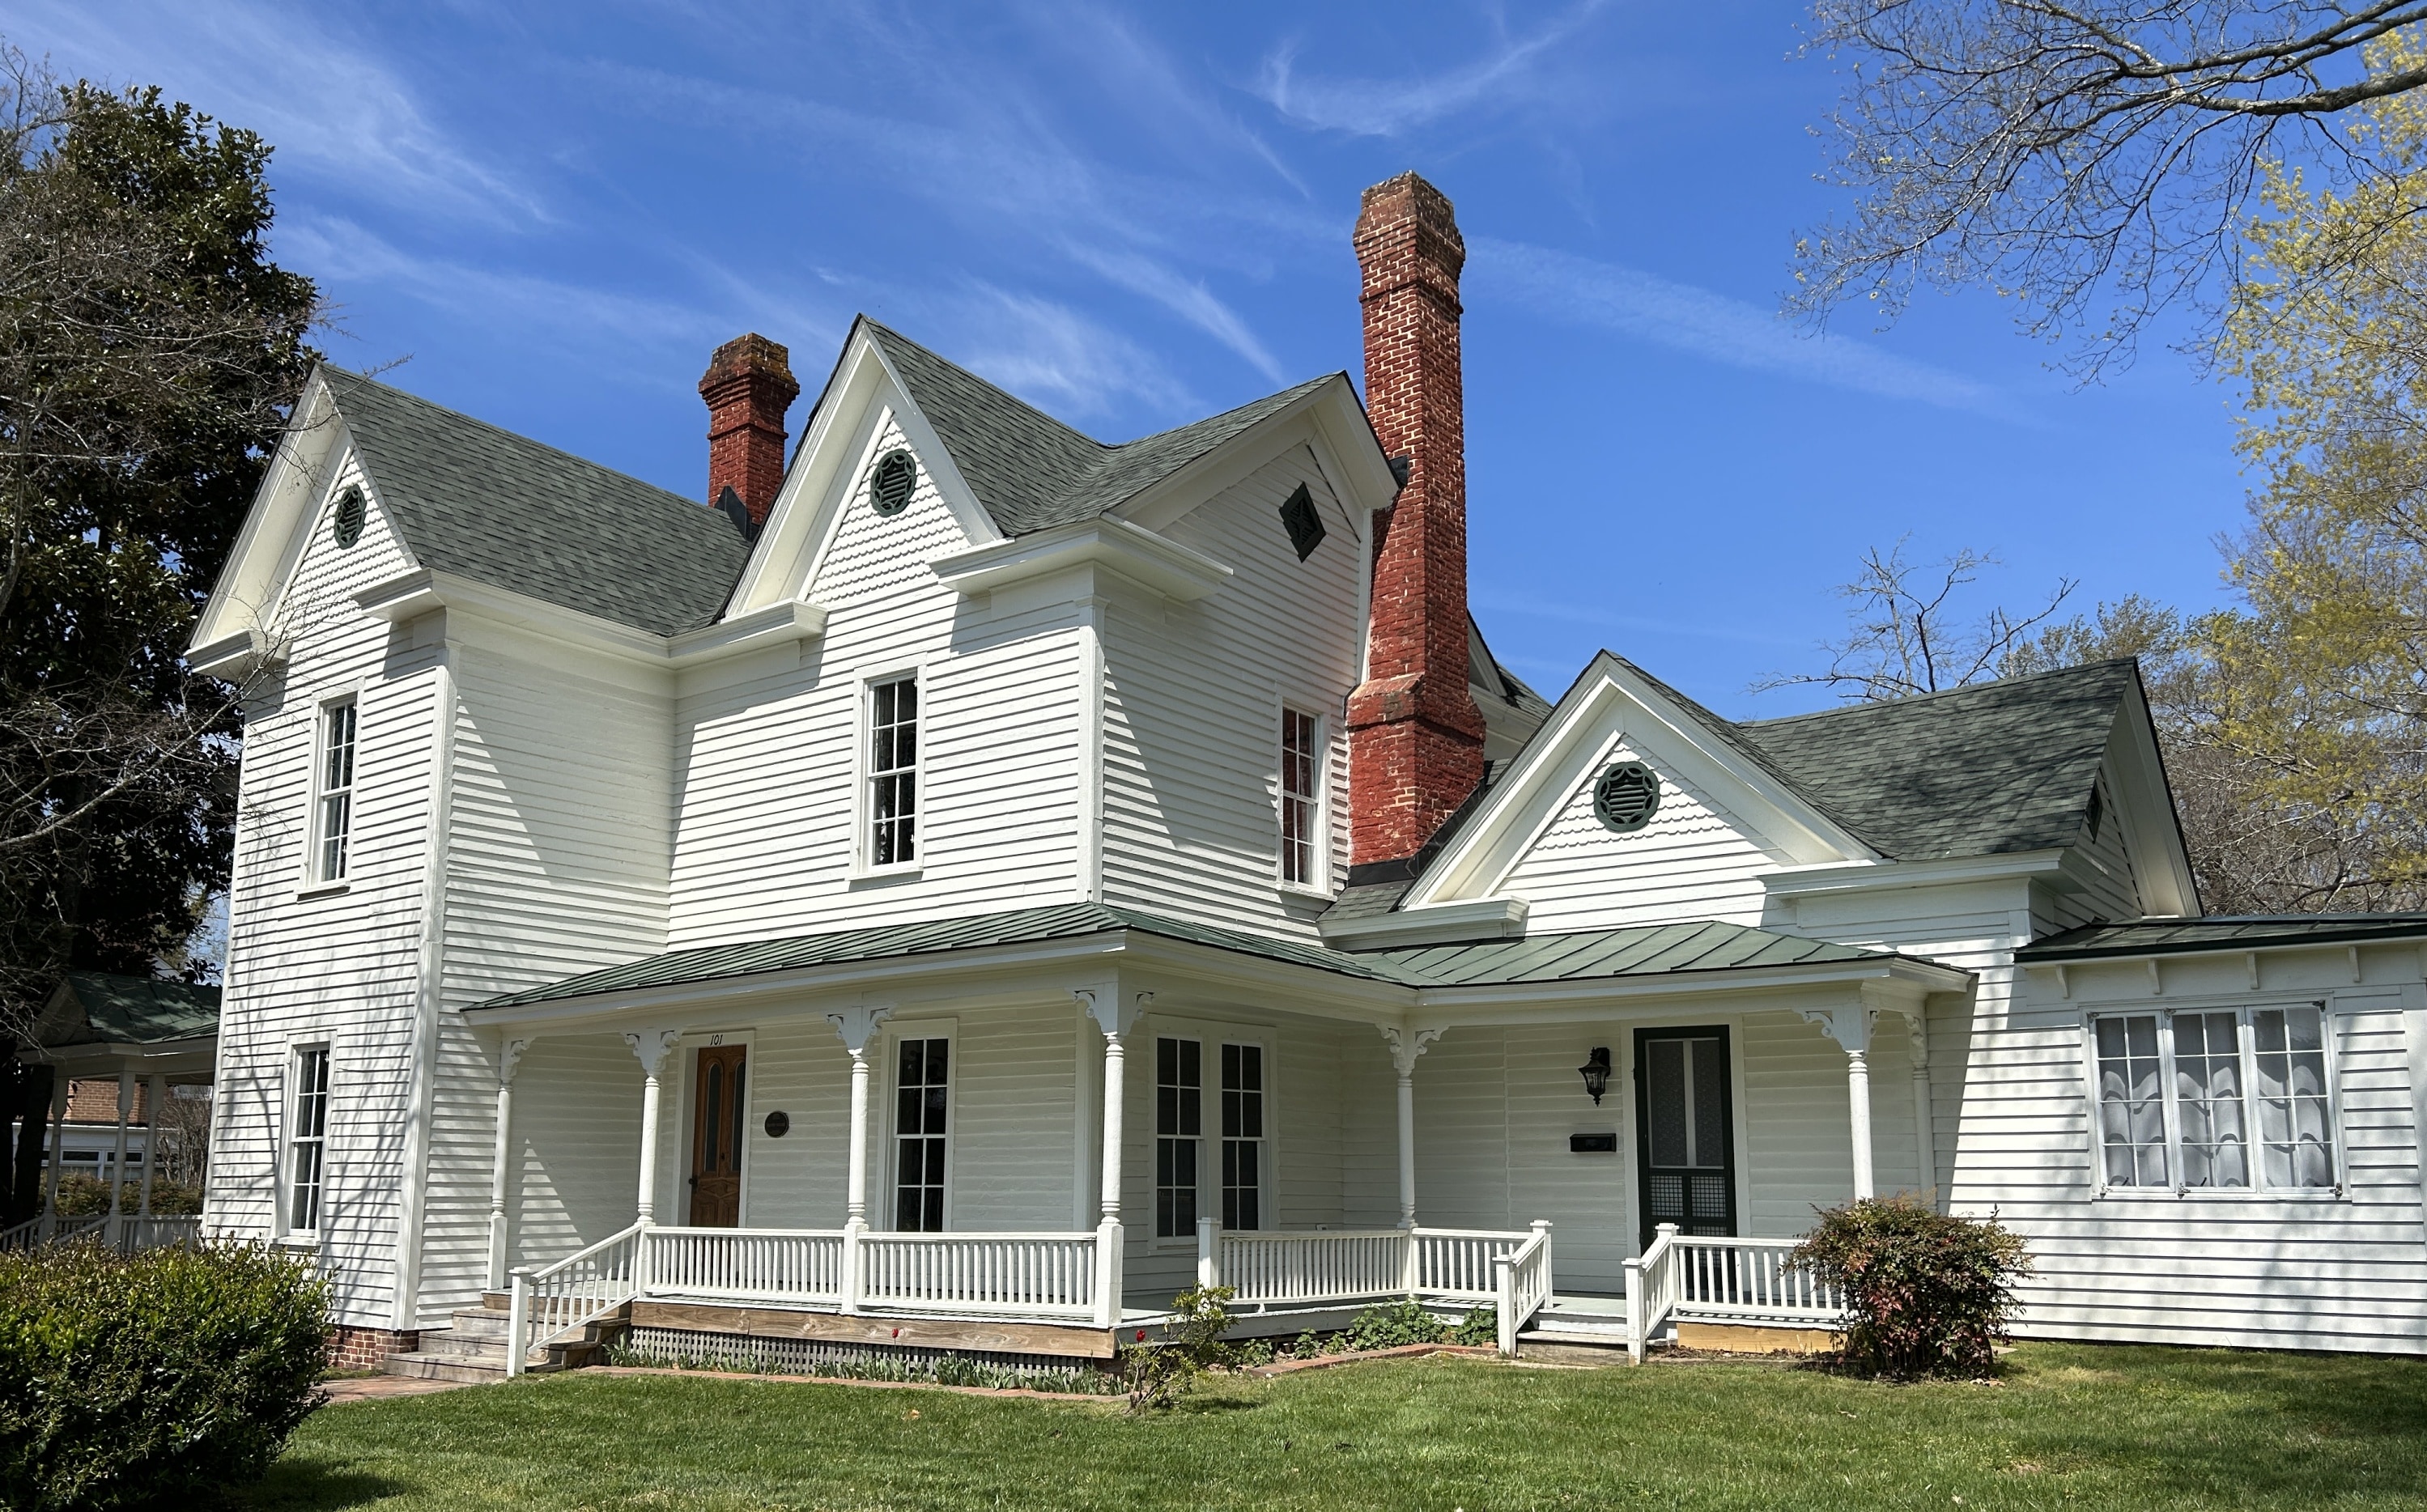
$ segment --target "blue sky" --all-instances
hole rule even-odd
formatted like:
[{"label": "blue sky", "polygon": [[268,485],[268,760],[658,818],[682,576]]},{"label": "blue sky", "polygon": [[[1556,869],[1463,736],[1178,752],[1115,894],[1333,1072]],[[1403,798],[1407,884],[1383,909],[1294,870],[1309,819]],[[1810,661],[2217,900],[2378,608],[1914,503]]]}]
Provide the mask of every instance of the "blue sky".
[{"label": "blue sky", "polygon": [[1361,374],[1351,226],[1360,187],[1412,167],[1453,197],[1471,252],[1465,285],[1474,603],[1502,658],[1554,696],[1605,644],[1732,715],[1785,714],[1827,701],[1808,689],[1749,694],[1763,674],[1814,667],[1859,553],[1909,536],[1917,556],[1973,546],[2003,557],[1974,602],[2035,600],[2059,577],[2079,577],[2082,605],[2137,591],[2192,608],[2223,601],[2214,537],[2240,525],[2244,486],[2229,449],[2236,396],[2161,349],[2097,388],[2077,389],[1986,294],[1926,299],[1895,329],[1875,333],[1858,311],[1818,340],[1774,317],[1797,234],[1843,205],[1815,135],[1842,82],[1824,60],[1796,60],[1800,8],[1582,4],[1519,9],[1436,4],[1103,8],[1067,3],[892,7],[667,4],[352,6],[10,0],[0,32],[68,74],[154,84],[275,142],[279,259],[317,278],[339,310],[331,354],[428,397],[691,495],[704,489],[704,415],[692,387],[713,345],[746,329],[784,341],[813,395],[855,311],[869,311],[1103,440],[1127,440],[1335,368]]}]

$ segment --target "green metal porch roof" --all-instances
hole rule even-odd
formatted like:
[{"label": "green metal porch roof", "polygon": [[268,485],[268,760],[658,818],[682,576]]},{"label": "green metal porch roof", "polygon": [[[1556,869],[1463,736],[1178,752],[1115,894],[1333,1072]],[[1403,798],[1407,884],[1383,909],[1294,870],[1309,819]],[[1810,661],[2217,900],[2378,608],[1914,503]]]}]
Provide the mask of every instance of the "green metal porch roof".
[{"label": "green metal porch roof", "polygon": [[1366,952],[1351,952],[1095,903],[1075,903],[679,951],[628,962],[477,1004],[475,1012],[846,964],[1134,932],[1363,980],[1413,988],[1558,983],[1896,959],[1893,952],[1836,944],[1713,920]]},{"label": "green metal porch roof", "polygon": [[2427,914],[2347,914],[2343,915],[2240,916],[2152,919],[2086,926],[2048,936],[2015,952],[2022,964],[2048,964],[2095,959],[2304,945],[2337,945],[2405,938],[2427,938]]},{"label": "green metal porch roof", "polygon": [[48,1049],[90,1044],[156,1045],[210,1036],[218,1032],[221,990],[216,985],[91,972],[69,972],[55,990],[36,1026],[36,1044]]}]

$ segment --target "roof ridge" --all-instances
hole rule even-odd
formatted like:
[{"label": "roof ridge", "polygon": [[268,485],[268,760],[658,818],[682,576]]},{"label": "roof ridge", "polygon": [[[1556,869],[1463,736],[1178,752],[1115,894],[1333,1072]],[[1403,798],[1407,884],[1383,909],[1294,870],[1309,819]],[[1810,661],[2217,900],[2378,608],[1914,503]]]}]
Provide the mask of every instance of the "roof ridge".
[{"label": "roof ridge", "polygon": [[664,496],[671,502],[709,514],[716,512],[710,507],[636,475],[619,470],[534,437],[518,432],[431,399],[423,396],[324,360],[320,366],[330,372],[442,415],[452,421],[475,427],[524,446],[535,447],[579,465],[638,485]]},{"label": "roof ridge", "polygon": [[863,313],[857,318],[884,336],[912,349],[920,354],[948,368],[961,377],[985,387],[1020,409],[1076,438],[1105,451],[1116,451],[1121,444],[1107,443],[1091,436],[975,371]]},{"label": "roof ridge", "polygon": [[2137,664],[2137,657],[2126,656],[2078,663],[2010,677],[1992,678],[1929,692],[1878,700],[1860,700],[1827,708],[1765,719],[1740,722],[1741,728],[1774,726],[1803,721],[1812,721],[1890,707],[1905,707],[1967,694],[1978,695],[1995,690],[2009,690],[2053,679],[2075,677],[2126,664]]}]

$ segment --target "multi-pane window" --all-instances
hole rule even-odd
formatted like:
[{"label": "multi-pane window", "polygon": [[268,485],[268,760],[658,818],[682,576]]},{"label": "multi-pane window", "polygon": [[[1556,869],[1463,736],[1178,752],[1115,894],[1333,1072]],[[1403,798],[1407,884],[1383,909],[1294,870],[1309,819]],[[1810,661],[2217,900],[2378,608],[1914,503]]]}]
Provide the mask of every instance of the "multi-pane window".
[{"label": "multi-pane window", "polygon": [[871,690],[871,722],[869,866],[881,867],[913,862],[917,854],[918,684],[914,676],[874,684]]},{"label": "multi-pane window", "polygon": [[1225,1228],[1252,1229],[1261,1228],[1261,1195],[1263,1168],[1264,1104],[1263,1052],[1262,1046],[1227,1044],[1221,1047],[1222,1071],[1222,1224]]},{"label": "multi-pane window", "polygon": [[950,1040],[938,1037],[903,1040],[899,1049],[896,1129],[896,1228],[904,1231],[941,1231],[945,1226],[945,1195]]},{"label": "multi-pane window", "polygon": [[1311,886],[1318,881],[1317,868],[1319,835],[1317,720],[1311,715],[1286,708],[1282,709],[1280,790],[1280,862],[1282,882]]},{"label": "multi-pane window", "polygon": [[1193,1235],[1197,1221],[1198,1162],[1201,1125],[1201,1053],[1199,1041],[1163,1036],[1156,1041],[1156,1236],[1167,1238]]},{"label": "multi-pane window", "polygon": [[2337,1183],[2321,1003],[2279,1007],[2102,1016],[2093,1020],[2098,1131],[2104,1184],[2110,1188],[2315,1190]]},{"label": "multi-pane window", "polygon": [[353,700],[327,705],[322,709],[317,808],[315,878],[318,882],[337,882],[347,875],[355,758],[356,707]]},{"label": "multi-pane window", "polygon": [[324,1179],[329,1077],[329,1050],[325,1046],[296,1049],[293,1060],[293,1088],[289,1121],[287,1231],[297,1233],[315,1233],[319,1226]]}]

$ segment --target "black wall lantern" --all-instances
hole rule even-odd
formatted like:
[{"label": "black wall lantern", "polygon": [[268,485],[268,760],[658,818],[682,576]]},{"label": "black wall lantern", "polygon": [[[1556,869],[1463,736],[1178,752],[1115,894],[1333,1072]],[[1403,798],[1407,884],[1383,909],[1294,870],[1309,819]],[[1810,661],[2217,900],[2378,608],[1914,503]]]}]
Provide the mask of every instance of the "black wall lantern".
[{"label": "black wall lantern", "polygon": [[1610,1052],[1607,1047],[1594,1047],[1589,1051],[1587,1063],[1578,1069],[1594,1105],[1598,1106],[1607,1089],[1612,1068]]}]

